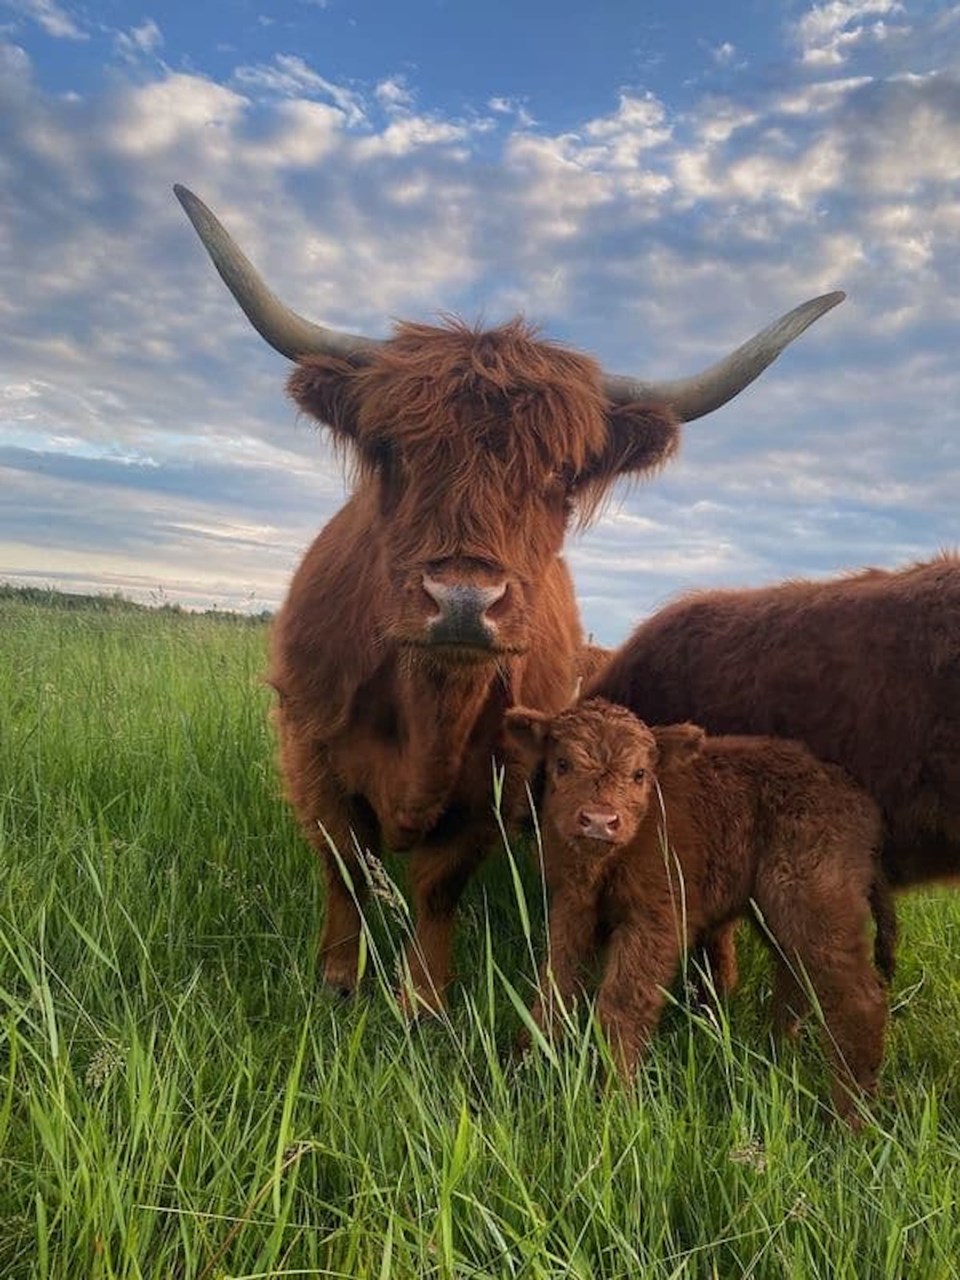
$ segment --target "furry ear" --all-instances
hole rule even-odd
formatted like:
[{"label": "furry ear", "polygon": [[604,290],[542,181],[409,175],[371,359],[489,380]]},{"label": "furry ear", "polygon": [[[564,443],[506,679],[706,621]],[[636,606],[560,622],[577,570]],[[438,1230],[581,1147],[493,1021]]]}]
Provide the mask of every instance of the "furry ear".
[{"label": "furry ear", "polygon": [[680,440],[680,425],[668,406],[629,404],[608,406],[606,412],[607,439],[601,455],[597,456],[574,478],[570,493],[581,525],[585,526],[595,518],[616,479],[622,475],[644,475],[657,471],[677,452]]},{"label": "furry ear", "polygon": [[668,726],[653,727],[652,732],[657,745],[659,760],[658,768],[662,770],[674,767],[682,767],[690,763],[702,750],[706,737],[705,731],[699,726],[689,723],[682,723]]},{"label": "furry ear", "polygon": [[613,480],[617,475],[655,471],[671,458],[679,447],[680,425],[668,406],[627,404],[608,406],[606,414],[608,437],[603,454],[581,475],[587,484]]},{"label": "furry ear", "polygon": [[340,441],[355,442],[357,433],[354,397],[355,375],[358,367],[350,361],[339,357],[315,355],[306,357],[299,361],[287,381],[287,392],[302,411],[329,428]]},{"label": "furry ear", "polygon": [[524,707],[515,707],[507,710],[504,719],[504,730],[506,738],[526,753],[538,757],[542,755],[548,737],[551,719],[543,713]]}]

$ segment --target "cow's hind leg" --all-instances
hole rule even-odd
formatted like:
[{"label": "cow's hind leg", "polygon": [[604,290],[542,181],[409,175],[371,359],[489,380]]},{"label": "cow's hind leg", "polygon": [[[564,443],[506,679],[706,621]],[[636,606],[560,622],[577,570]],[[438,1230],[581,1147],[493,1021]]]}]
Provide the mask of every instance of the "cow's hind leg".
[{"label": "cow's hind leg", "polygon": [[879,872],[870,889],[870,902],[875,924],[874,961],[877,968],[888,984],[893,980],[896,964],[896,951],[899,931],[895,904],[891,887],[883,875]]}]

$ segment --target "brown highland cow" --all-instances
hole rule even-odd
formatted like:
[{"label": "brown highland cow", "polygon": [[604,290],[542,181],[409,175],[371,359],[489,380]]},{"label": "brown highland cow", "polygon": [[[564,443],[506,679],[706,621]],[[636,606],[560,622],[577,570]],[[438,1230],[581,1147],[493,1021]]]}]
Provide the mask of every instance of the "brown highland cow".
[{"label": "brown highland cow", "polygon": [[887,879],[895,888],[960,874],[960,557],[945,552],[932,560],[897,571],[870,569],[823,582],[798,580],[755,590],[711,590],[684,595],[642,623],[593,679],[585,682],[584,692],[627,706],[649,723],[697,722],[712,734],[764,734],[802,740],[818,758],[841,765],[878,803],[886,823],[882,859]]},{"label": "brown highland cow", "polygon": [[[550,890],[548,955],[533,1016],[540,1027],[552,1029],[554,995],[568,1002],[576,993],[587,961],[603,954],[597,1013],[622,1073],[632,1075],[687,948],[758,905],[764,935],[776,958],[774,1013],[778,1031],[791,1031],[807,1005],[806,981],[817,994],[834,1071],[833,1102],[843,1117],[857,1119],[851,1091],[873,1092],[881,1060],[887,1012],[886,991],[872,964],[868,927],[878,879],[881,820],[875,804],[837,767],[820,763],[798,742],[758,737],[706,738],[701,728],[686,723],[651,729],[626,709],[592,698],[552,717],[519,707],[506,714],[507,729],[528,752],[539,754],[544,766],[541,824],[546,879]],[[882,917],[875,949],[882,967],[889,958]]]},{"label": "brown highland cow", "polygon": [[[540,340],[520,319],[485,333],[453,321],[444,327],[402,323],[385,342],[337,332],[304,319],[279,302],[201,200],[180,186],[178,197],[225,282],[256,329],[277,351],[296,362],[288,387],[299,408],[326,427],[355,467],[353,495],[308,548],[274,626],[270,679],[277,691],[281,766],[289,795],[307,836],[324,859],[327,879],[326,918],[320,949],[326,982],[347,993],[356,985],[364,880],[357,848],[405,850],[418,922],[409,957],[413,1002],[436,1006],[448,980],[455,905],[473,869],[499,835],[492,802],[492,757],[501,751],[503,711],[520,702],[554,712],[570,700],[587,661],[571,580],[560,554],[569,522],[586,523],[619,476],[655,472],[677,449],[680,424],[711,412],[735,396],[798,334],[844,296],[838,292],[802,305],[704,373],[662,384],[605,374],[587,357]],[[505,816],[522,806],[524,776],[519,762],[506,752]]]}]

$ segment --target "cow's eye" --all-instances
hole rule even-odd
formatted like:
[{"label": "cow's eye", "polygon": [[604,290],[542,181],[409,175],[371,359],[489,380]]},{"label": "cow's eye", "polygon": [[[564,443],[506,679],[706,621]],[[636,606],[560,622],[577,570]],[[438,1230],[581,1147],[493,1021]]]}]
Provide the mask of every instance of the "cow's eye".
[{"label": "cow's eye", "polygon": [[638,769],[634,772],[633,781],[639,784],[643,782],[645,779],[646,774],[644,769]]},{"label": "cow's eye", "polygon": [[558,776],[562,776],[568,773],[570,769],[570,762],[564,757],[557,757],[555,764],[555,771]]}]

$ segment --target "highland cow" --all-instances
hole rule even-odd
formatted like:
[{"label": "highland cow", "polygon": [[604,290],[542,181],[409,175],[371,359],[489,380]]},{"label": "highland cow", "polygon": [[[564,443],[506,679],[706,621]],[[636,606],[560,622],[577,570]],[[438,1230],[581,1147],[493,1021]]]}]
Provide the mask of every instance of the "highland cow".
[{"label": "highland cow", "polygon": [[[520,319],[483,333],[455,321],[441,327],[405,323],[385,342],[337,332],[304,319],[278,301],[205,205],[181,186],[177,194],[219,272],[255,328],[279,352],[297,363],[288,387],[299,408],[324,425],[355,465],[355,491],[306,552],[274,627],[270,679],[279,694],[276,716],[286,790],[307,835],[324,859],[327,877],[326,918],[320,949],[326,982],[347,993],[356,986],[364,883],[361,849],[406,851],[417,924],[409,954],[411,1004],[437,1007],[448,979],[455,906],[474,867],[499,835],[493,807],[492,759],[501,749],[503,713],[518,701],[555,712],[574,695],[584,641],[570,577],[560,553],[569,522],[586,523],[619,476],[654,472],[675,453],[680,424],[711,412],[734,397],[799,333],[844,296],[838,292],[802,305],[704,373],[661,384],[606,374],[587,357],[538,339]],[[505,816],[521,808],[524,778],[519,762],[503,751]]]},{"label": "highland cow", "polygon": [[[549,890],[549,946],[533,1020],[548,1031],[554,1026],[553,1000],[574,998],[588,960],[603,956],[596,1010],[620,1070],[629,1078],[659,1018],[665,995],[689,946],[755,908],[776,960],[774,1012],[778,1030],[789,1031],[804,1011],[809,987],[817,995],[834,1072],[833,1100],[840,1114],[855,1121],[854,1093],[873,1093],[881,1060],[887,1012],[886,990],[872,964],[869,935],[872,895],[883,888],[877,859],[882,823],[876,805],[838,767],[822,764],[797,742],[761,737],[709,737],[690,723],[650,728],[624,708],[593,698],[551,717],[522,707],[506,713],[507,732],[543,762],[542,834],[545,874]],[[876,954],[885,959],[886,939],[878,932]]]},{"label": "highland cow", "polygon": [[960,874],[960,557],[944,552],[933,560],[896,571],[870,569],[823,582],[797,580],[761,589],[701,591],[682,597],[643,622],[583,691],[626,706],[650,723],[696,722],[712,734],[762,734],[802,740],[818,758],[841,765],[878,803],[886,823],[882,859],[887,879],[894,888]]}]

